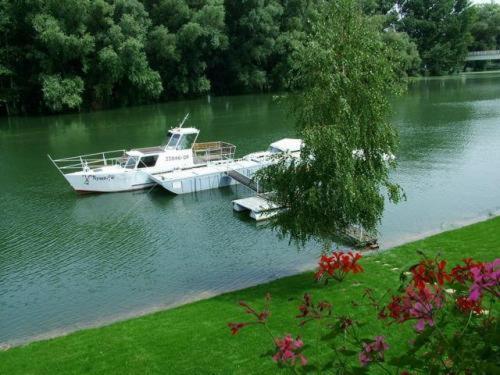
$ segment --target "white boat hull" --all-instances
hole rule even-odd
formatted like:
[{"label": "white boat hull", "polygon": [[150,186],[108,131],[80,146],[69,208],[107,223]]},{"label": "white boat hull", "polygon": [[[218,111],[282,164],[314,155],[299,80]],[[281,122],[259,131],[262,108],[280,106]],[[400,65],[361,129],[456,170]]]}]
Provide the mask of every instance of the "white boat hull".
[{"label": "white boat hull", "polygon": [[78,172],[64,175],[65,178],[75,191],[81,193],[93,193],[118,192],[138,190],[152,187],[155,183],[146,172],[131,170],[120,170],[122,171],[112,172]]},{"label": "white boat hull", "polygon": [[204,167],[173,171],[166,173],[150,174],[151,179],[168,191],[174,194],[183,194],[192,193],[200,191],[214,189],[238,184],[239,183],[228,175],[228,171],[236,171],[249,178],[253,178],[254,173],[268,164],[266,163],[239,160],[241,161],[233,161],[223,164],[206,166]]}]

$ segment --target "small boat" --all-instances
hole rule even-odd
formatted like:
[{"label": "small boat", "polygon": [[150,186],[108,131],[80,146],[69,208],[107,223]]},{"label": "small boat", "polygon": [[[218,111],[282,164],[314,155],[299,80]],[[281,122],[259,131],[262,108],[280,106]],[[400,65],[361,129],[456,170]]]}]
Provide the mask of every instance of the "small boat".
[{"label": "small boat", "polygon": [[278,155],[286,153],[292,157],[299,157],[302,144],[302,140],[286,138],[273,143],[269,146],[268,150],[249,154],[239,159],[227,159],[215,161],[202,165],[180,168],[165,172],[154,173],[150,174],[151,179],[168,191],[175,194],[183,194],[233,185],[240,183],[259,193],[264,191],[251,179],[258,170],[270,165],[276,161]]},{"label": "small boat", "polygon": [[58,159],[49,158],[76,192],[80,193],[97,192],[119,192],[143,189],[154,186],[155,182],[149,177],[153,173],[166,172],[184,168],[199,167],[215,162],[233,159],[236,147],[230,143],[220,142],[196,143],[200,130],[190,127],[186,129],[182,126],[187,118],[187,115],[178,127],[169,130],[166,144],[159,146],[133,149],[128,151],[124,150],[115,150]]}]

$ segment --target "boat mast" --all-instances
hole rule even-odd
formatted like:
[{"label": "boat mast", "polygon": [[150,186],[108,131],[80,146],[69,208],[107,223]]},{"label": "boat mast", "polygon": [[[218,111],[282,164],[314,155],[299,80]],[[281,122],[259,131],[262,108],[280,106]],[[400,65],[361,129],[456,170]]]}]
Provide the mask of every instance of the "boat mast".
[{"label": "boat mast", "polygon": [[182,121],[179,126],[179,128],[182,128],[185,122],[188,118],[189,117],[189,113],[187,113]]}]

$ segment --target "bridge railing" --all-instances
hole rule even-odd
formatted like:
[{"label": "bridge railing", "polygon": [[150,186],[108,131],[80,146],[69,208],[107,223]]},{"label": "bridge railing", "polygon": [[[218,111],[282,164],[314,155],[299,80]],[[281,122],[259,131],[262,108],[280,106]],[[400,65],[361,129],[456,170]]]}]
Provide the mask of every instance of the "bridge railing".
[{"label": "bridge railing", "polygon": [[468,56],[479,56],[492,55],[496,55],[500,54],[500,50],[485,50],[483,51],[473,51],[468,53]]}]

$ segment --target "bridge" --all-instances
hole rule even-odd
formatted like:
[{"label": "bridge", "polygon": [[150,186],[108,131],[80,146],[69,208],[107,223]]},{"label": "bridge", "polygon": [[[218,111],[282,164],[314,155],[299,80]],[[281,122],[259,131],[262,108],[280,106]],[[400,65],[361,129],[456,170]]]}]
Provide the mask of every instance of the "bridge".
[{"label": "bridge", "polygon": [[484,51],[475,51],[471,52],[466,56],[465,61],[473,61],[500,60],[500,50],[488,50]]}]

